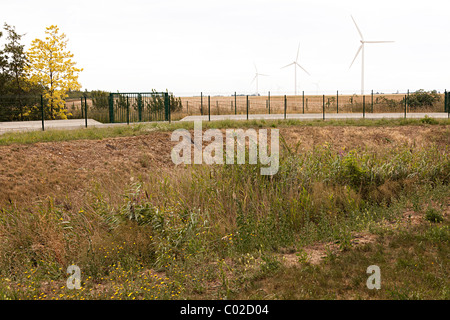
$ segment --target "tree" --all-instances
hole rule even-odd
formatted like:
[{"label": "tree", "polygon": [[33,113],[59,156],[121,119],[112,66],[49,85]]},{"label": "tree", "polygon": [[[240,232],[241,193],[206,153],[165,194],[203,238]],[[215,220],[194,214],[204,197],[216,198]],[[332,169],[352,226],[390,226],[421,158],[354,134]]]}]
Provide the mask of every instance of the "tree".
[{"label": "tree", "polygon": [[43,88],[48,110],[51,119],[60,118],[67,119],[67,116],[64,102],[69,90],[80,90],[81,86],[78,81],[78,75],[83,69],[75,67],[76,63],[72,59],[74,55],[66,49],[68,40],[64,33],[59,34],[59,27],[52,25],[46,28],[46,36],[45,40],[36,39],[31,43],[31,47],[26,54],[30,63],[27,67],[32,82],[38,84]]},{"label": "tree", "polygon": [[39,87],[32,85],[28,79],[25,70],[28,61],[24,49],[24,45],[21,44],[22,35],[17,33],[14,27],[5,23],[3,28],[4,32],[0,32],[0,38],[3,34],[5,38],[4,44],[0,51],[0,121],[10,121],[31,119],[36,116],[36,99],[28,95],[31,93],[41,93]]},{"label": "tree", "polygon": [[[4,50],[1,50],[0,48],[0,94],[6,93],[5,92],[5,85],[7,81],[7,59]],[[1,30],[0,31],[0,39],[3,35],[3,34]]]},{"label": "tree", "polygon": [[18,34],[15,30],[15,27],[9,25],[5,23],[4,28],[8,33],[8,38],[6,39],[10,41],[5,45],[4,52],[8,60],[7,68],[12,81],[10,92],[21,95],[25,90],[26,86],[27,79],[26,81],[25,69],[28,63],[27,57],[24,49],[24,45],[21,44],[20,41],[23,35]]}]

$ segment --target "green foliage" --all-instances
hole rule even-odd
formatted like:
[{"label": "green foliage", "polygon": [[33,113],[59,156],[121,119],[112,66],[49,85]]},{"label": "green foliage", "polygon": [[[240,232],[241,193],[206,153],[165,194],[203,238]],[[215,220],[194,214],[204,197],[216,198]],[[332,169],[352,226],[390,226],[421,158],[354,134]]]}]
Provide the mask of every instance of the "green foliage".
[{"label": "green foliage", "polygon": [[348,184],[355,188],[359,189],[363,185],[368,182],[368,178],[365,169],[362,168],[358,158],[358,154],[356,150],[352,150],[343,157],[342,162],[342,169],[340,172],[340,176],[343,182]]},{"label": "green foliage", "polygon": [[[159,94],[153,94],[150,102],[148,102],[148,108],[153,112],[164,111],[165,109],[165,105],[164,96],[163,96]],[[178,98],[174,97],[173,93],[168,93],[171,113],[172,112],[180,111],[182,109],[182,105],[181,98]],[[156,89],[152,89],[152,93],[156,93]]]},{"label": "green foliage", "polygon": [[[420,89],[411,94],[407,97],[408,101],[407,100],[408,106],[412,109],[416,109],[422,107],[432,107],[435,103],[440,101],[440,96],[437,92],[436,90],[429,91],[429,92],[422,89]],[[403,98],[402,103],[404,103],[404,99]]]},{"label": "green foliage", "polygon": [[15,27],[9,25],[5,23],[4,28],[8,35],[6,40],[10,41],[5,44],[4,49],[0,51],[0,66],[5,74],[5,78],[9,79],[9,83],[3,83],[4,86],[2,91],[1,84],[0,82],[0,92],[7,90],[11,93],[17,94],[21,94],[27,89],[27,85],[25,82],[25,74],[24,70],[28,62],[24,49],[24,45],[20,43],[22,36],[15,31]]},{"label": "green foliage", "polygon": [[441,213],[436,209],[431,207],[428,207],[425,213],[425,219],[431,222],[438,223],[442,222],[443,221],[443,217]]},{"label": "green foliage", "polygon": [[402,105],[402,102],[394,99],[390,99],[385,97],[386,96],[384,96],[376,97],[376,98],[374,102],[375,104],[382,105],[388,108],[389,109],[394,109]]},{"label": "green foliage", "polygon": [[426,114],[425,117],[420,120],[423,124],[434,124],[432,125],[438,124],[438,121],[435,119],[430,117],[429,118]]},{"label": "green foliage", "polygon": [[[25,70],[24,70],[28,63],[23,44],[21,44],[22,35],[17,33],[14,27],[5,23],[4,28],[6,36],[6,42],[3,48],[0,48],[0,121],[29,120],[35,120],[39,111],[36,107],[37,102],[35,97],[29,95],[40,93],[41,89],[28,81]],[[3,33],[0,31],[0,39]]]},{"label": "green foliage", "polygon": [[103,110],[107,109],[109,106],[109,92],[98,90],[92,90],[89,95],[92,100],[93,105],[95,109]]},{"label": "green foliage", "polygon": [[173,93],[169,93],[170,104],[170,108],[171,112],[175,112],[183,110],[182,109],[182,105],[181,98],[177,97],[179,98],[174,97]]}]

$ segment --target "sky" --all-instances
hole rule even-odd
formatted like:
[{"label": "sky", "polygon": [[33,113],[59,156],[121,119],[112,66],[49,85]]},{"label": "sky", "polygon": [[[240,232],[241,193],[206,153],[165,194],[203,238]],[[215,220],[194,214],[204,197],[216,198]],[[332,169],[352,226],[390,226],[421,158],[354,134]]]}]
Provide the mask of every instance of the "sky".
[{"label": "sky", "polygon": [[[74,55],[77,66],[84,69],[78,77],[83,89],[128,92],[171,91],[177,96],[208,95],[256,94],[255,64],[259,73],[267,74],[258,78],[258,93],[275,95],[305,92],[305,94],[361,93],[361,54],[357,57],[353,65],[349,67],[360,45],[360,37],[351,17],[355,19],[365,40],[389,40],[395,43],[365,44],[365,95],[371,91],[387,93],[414,91],[419,89],[443,91],[450,88],[450,0],[408,1],[386,0],[371,1],[359,0],[230,0],[224,1],[202,0],[167,0],[161,1],[145,0],[89,0],[66,1],[56,0],[0,0],[0,22],[15,26],[18,33],[24,34],[22,42],[27,50],[35,38],[45,39],[45,28],[55,24],[69,37],[68,48]],[[295,86],[294,67],[281,68],[295,60],[299,44],[299,63],[309,74],[297,67],[297,82]]]}]

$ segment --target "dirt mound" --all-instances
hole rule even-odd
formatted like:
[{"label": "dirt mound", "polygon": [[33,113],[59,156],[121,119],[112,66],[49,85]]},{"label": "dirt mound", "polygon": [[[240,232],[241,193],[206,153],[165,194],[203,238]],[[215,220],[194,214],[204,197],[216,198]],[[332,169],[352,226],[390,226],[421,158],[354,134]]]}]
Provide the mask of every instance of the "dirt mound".
[{"label": "dirt mound", "polygon": [[[19,204],[25,201],[31,201],[57,195],[59,197],[85,192],[94,183],[112,183],[121,185],[129,183],[131,178],[157,171],[173,171],[174,167],[170,154],[175,142],[171,142],[171,132],[152,131],[142,136],[111,138],[100,140],[85,140],[39,143],[23,145],[0,146],[0,208],[11,203]],[[413,126],[391,127],[344,127],[336,126],[316,127],[292,127],[280,128],[280,133],[291,147],[299,152],[310,149],[315,145],[332,144],[333,148],[340,150],[344,148],[347,150],[360,147],[366,148],[393,147],[398,144],[423,145],[435,143],[444,148],[450,146],[450,134],[447,126]]]},{"label": "dirt mound", "polygon": [[39,143],[27,145],[0,146],[0,206],[11,202],[15,203],[36,198],[44,198],[48,195],[58,194],[63,195],[76,192],[82,192],[94,181],[99,181],[110,176],[123,181],[115,181],[119,184],[129,180],[131,176],[137,174],[145,174],[153,170],[169,169],[173,167],[170,155],[172,144],[169,132],[152,132],[142,136],[96,140],[83,140],[60,142]]}]

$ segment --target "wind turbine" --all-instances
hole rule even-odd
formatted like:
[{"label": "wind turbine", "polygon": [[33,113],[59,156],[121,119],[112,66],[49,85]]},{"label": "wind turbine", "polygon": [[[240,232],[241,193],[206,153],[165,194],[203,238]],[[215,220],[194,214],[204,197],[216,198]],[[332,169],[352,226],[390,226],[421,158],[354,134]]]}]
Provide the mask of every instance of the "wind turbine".
[{"label": "wind turbine", "polygon": [[395,41],[368,41],[364,40],[362,33],[359,28],[354,19],[352,15],[351,17],[360,36],[360,40],[361,44],[349,68],[350,69],[360,52],[361,52],[362,69],[361,72],[361,95],[364,95],[364,48],[366,43],[391,43]]},{"label": "wind turbine", "polygon": [[319,95],[320,87],[320,80],[316,80],[318,81],[312,81],[312,82],[316,87],[316,95]]},{"label": "wind turbine", "polygon": [[251,83],[253,83],[256,79],[256,95],[259,95],[258,90],[258,77],[261,76],[267,76],[269,75],[258,73],[258,71],[256,65],[257,64],[254,64],[255,70],[255,76],[252,81]]},{"label": "wind turbine", "polygon": [[301,68],[303,71],[309,75],[310,75],[298,62],[299,54],[300,44],[299,42],[297,53],[296,60],[289,64],[281,68],[281,69],[294,65],[294,83],[295,87],[294,94],[297,95],[297,66]]}]

